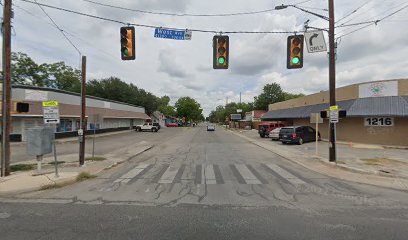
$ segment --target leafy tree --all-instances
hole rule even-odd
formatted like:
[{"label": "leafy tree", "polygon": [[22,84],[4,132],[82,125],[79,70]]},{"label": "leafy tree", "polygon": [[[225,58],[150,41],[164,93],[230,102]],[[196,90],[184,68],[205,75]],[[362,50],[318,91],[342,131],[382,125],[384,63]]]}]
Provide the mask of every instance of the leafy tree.
[{"label": "leafy tree", "polygon": [[158,111],[159,111],[165,115],[166,116],[168,116],[175,117],[177,114],[173,106],[165,105],[167,106],[162,105],[160,107],[159,105]]},{"label": "leafy tree", "polygon": [[288,100],[301,97],[305,96],[305,95],[301,93],[297,94],[287,93],[289,92],[284,92],[284,99],[285,101]]},{"label": "leafy tree", "polygon": [[178,117],[184,117],[187,119],[185,120],[190,120],[195,121],[202,120],[203,116],[202,114],[202,110],[199,103],[194,99],[190,97],[183,97],[179,99],[178,99],[175,105]]},{"label": "leafy tree", "polygon": [[266,84],[263,89],[263,91],[259,96],[255,97],[254,98],[254,105],[255,109],[260,110],[268,110],[268,105],[273,103],[280,102],[285,100],[285,96],[283,91],[280,85],[276,83],[271,83],[273,84]]},{"label": "leafy tree", "polygon": [[31,58],[27,54],[19,52],[18,53],[12,52],[11,57],[11,76],[12,84],[30,85],[43,87],[46,86],[47,74],[44,68],[44,65],[39,65]]}]

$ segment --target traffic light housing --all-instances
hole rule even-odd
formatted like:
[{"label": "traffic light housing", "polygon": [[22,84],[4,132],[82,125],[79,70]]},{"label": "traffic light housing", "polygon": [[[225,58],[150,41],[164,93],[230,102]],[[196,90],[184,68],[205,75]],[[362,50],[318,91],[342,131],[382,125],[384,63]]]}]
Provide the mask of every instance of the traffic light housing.
[{"label": "traffic light housing", "polygon": [[29,112],[29,103],[19,102],[17,102],[16,105],[16,112],[21,113],[22,113],[25,112],[23,113]]},{"label": "traffic light housing", "polygon": [[127,26],[129,27],[122,27],[120,28],[121,42],[121,59],[124,60],[135,60],[135,27],[131,27]]},{"label": "traffic light housing", "polygon": [[304,35],[292,35],[287,38],[287,68],[289,69],[293,69],[302,68],[303,66],[303,57]]},{"label": "traffic light housing", "polygon": [[213,68],[216,69],[228,69],[229,61],[229,38],[228,36],[224,36],[218,35],[220,36],[214,36],[213,39]]}]

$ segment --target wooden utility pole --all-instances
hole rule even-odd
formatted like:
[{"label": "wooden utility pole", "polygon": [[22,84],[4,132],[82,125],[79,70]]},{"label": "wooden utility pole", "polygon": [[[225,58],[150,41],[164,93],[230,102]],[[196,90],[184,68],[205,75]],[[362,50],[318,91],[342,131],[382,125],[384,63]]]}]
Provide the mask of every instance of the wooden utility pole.
[{"label": "wooden utility pole", "polygon": [[1,155],[1,176],[8,176],[10,173],[10,137],[11,117],[10,113],[11,107],[11,21],[12,9],[11,11],[12,1],[10,0],[4,0],[3,25],[2,27],[3,31],[3,70],[2,101],[2,142],[1,146],[2,150]]},{"label": "wooden utility pole", "polygon": [[86,113],[86,56],[82,56],[82,69],[81,90],[81,109],[80,124],[79,139],[80,144],[79,155],[79,163],[81,166],[84,165],[85,155],[85,134],[87,126],[86,120],[85,115],[86,117],[85,111]]},{"label": "wooden utility pole", "polygon": [[[335,47],[335,30],[334,26],[335,22],[334,11],[334,0],[328,0],[329,16],[329,86],[330,102],[330,106],[336,106],[336,80],[335,59],[336,52]],[[329,123],[330,127],[329,134],[329,139],[330,143],[329,148],[329,161],[331,162],[336,161],[336,134],[335,123]]]}]

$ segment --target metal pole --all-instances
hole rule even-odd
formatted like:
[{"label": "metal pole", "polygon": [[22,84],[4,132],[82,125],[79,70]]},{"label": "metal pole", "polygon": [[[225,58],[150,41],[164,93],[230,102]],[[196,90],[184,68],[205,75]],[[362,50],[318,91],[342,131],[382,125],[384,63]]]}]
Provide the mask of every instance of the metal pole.
[{"label": "metal pole", "polygon": [[92,160],[96,160],[94,159],[95,147],[95,143],[96,127],[96,119],[94,114],[93,129],[93,136],[92,151]]},{"label": "metal pole", "polygon": [[[329,16],[329,86],[330,102],[330,106],[336,106],[336,98],[335,93],[336,89],[335,60],[335,46],[334,25],[335,21],[334,16],[334,0],[328,0]],[[329,148],[329,161],[331,162],[336,161],[336,150],[335,127],[335,123],[329,123],[329,139],[330,143]]]},{"label": "metal pole", "polygon": [[12,0],[6,0],[4,1],[3,24],[2,28],[3,30],[3,80],[2,90],[3,94],[2,99],[2,147],[1,159],[2,161],[1,170],[1,176],[6,176],[10,175],[10,131],[11,117],[10,113],[11,103],[11,13]]},{"label": "metal pole", "polygon": [[53,147],[54,155],[55,172],[55,177],[58,178],[59,176],[58,169],[58,165],[57,167],[58,163],[57,158],[56,148],[55,133],[54,131]]},{"label": "metal pole", "polygon": [[316,142],[315,151],[315,155],[318,156],[318,139],[319,141],[318,136],[318,127],[319,123],[318,122],[319,118],[318,113],[314,114],[316,115],[315,119],[316,123],[316,136],[315,134]]},{"label": "metal pole", "polygon": [[79,158],[79,162],[80,166],[84,166],[85,154],[85,139],[86,121],[85,117],[86,105],[86,56],[82,56],[82,71],[81,92],[81,109],[80,124],[80,128],[83,136],[79,136],[80,141]]}]

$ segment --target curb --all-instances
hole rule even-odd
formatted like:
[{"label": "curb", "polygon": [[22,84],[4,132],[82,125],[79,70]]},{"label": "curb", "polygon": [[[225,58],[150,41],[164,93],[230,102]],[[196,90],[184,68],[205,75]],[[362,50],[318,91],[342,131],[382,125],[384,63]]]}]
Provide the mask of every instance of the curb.
[{"label": "curb", "polygon": [[[370,176],[386,178],[390,180],[398,180],[398,178],[404,180],[408,180],[408,178],[404,177],[395,176],[391,176],[383,174],[377,171],[364,170],[362,169],[345,166],[336,163],[332,163],[321,157],[315,156],[309,156],[308,157],[314,158],[324,165],[331,167],[335,169],[340,169],[349,172],[353,172],[353,173],[370,175]],[[269,151],[283,158],[293,162],[301,166],[310,170],[315,171],[328,176],[340,179],[347,180],[349,179],[345,178],[341,178],[334,176],[332,176],[327,173],[323,171],[317,171],[306,164],[302,162],[285,156],[277,152],[270,149],[266,148],[261,144],[260,144],[255,140],[241,134],[235,132],[231,130],[228,130],[232,133],[240,137],[245,139],[251,143]],[[407,190],[406,188],[388,187],[390,188],[403,190]],[[386,186],[381,185],[371,184],[377,186],[384,187]],[[349,180],[349,181],[358,182],[358,181]],[[360,183],[368,184],[364,182]]]}]

